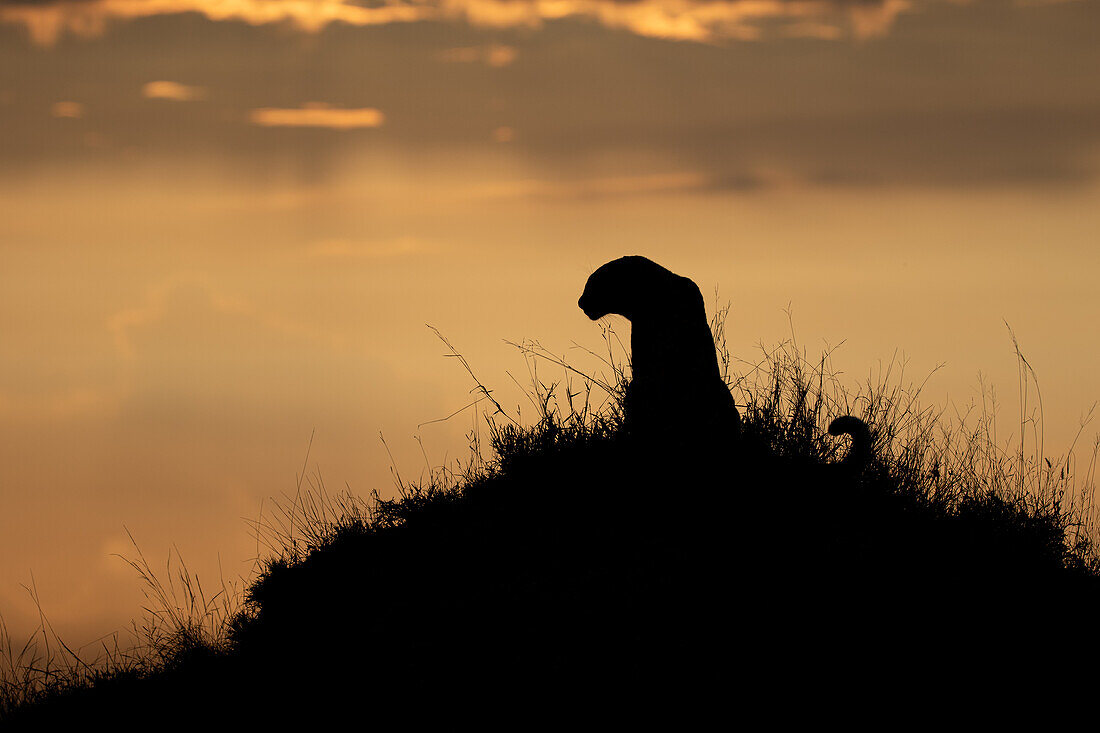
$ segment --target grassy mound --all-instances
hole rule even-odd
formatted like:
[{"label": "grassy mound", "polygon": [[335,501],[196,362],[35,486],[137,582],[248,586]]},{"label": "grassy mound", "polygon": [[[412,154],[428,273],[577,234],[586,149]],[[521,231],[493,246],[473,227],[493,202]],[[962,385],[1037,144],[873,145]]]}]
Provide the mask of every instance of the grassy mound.
[{"label": "grassy mound", "polygon": [[[499,419],[490,425],[490,458],[402,489],[396,500],[327,499],[322,488],[283,512],[284,523],[266,527],[283,541],[246,592],[243,606],[215,630],[181,616],[141,663],[77,671],[42,685],[8,686],[2,710],[13,727],[108,719],[281,724],[355,717],[369,723],[387,715],[412,721],[450,700],[499,709],[509,693],[571,689],[570,700],[586,691],[612,705],[614,690],[689,690],[708,705],[772,705],[807,692],[833,699],[849,690],[911,689],[934,666],[938,686],[965,669],[969,684],[1038,663],[1063,671],[1092,646],[1049,633],[1100,598],[1097,562],[1071,495],[1074,479],[1063,465],[996,450],[982,426],[947,434],[934,414],[915,408],[915,394],[882,388],[857,399],[831,388],[825,373],[789,350],[771,354],[762,380],[742,391],[743,436],[736,444],[708,448],[679,444],[638,447],[615,406],[600,412],[558,406],[553,386],[540,391],[541,418],[530,427]],[[822,430],[831,418],[857,410],[874,429],[874,456],[856,471],[839,465],[846,448]]]}]

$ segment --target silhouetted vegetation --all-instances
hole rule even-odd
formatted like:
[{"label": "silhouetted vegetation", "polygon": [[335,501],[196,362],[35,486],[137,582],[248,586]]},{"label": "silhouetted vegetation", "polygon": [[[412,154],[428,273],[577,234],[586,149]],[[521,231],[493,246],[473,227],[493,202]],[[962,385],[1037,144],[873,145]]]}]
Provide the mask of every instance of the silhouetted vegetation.
[{"label": "silhouetted vegetation", "polygon": [[[144,655],[107,654],[107,662],[38,674],[10,648],[0,709],[14,725],[104,719],[277,723],[352,714],[365,723],[396,716],[410,722],[430,713],[453,714],[444,699],[497,708],[517,689],[544,696],[565,686],[575,690],[560,705],[587,691],[613,706],[615,689],[691,689],[717,707],[770,705],[792,698],[890,691],[918,696],[932,665],[939,697],[953,695],[952,674],[964,679],[968,695],[988,676],[1027,670],[1064,674],[1095,652],[1088,636],[1075,631],[1075,619],[1096,608],[1098,564],[1090,540],[1091,467],[1078,476],[1071,454],[1057,464],[1036,451],[1003,449],[992,440],[993,410],[988,402],[950,424],[918,403],[919,391],[888,371],[857,394],[849,394],[829,372],[827,357],[814,364],[789,343],[745,367],[733,390],[744,422],[741,440],[723,450],[638,450],[623,424],[621,369],[605,382],[581,375],[549,385],[535,378],[531,397],[539,412],[532,425],[511,418],[478,381],[485,404],[493,405],[485,438],[475,434],[470,462],[400,486],[397,499],[330,496],[318,476],[256,528],[272,551],[237,609],[225,609],[179,578],[187,604],[176,601],[141,559],[136,562],[164,613],[147,629]],[[857,471],[838,465],[847,448],[824,432],[830,419],[857,414],[873,428],[874,456]],[[536,344],[525,344],[529,357],[550,357]],[[602,388],[611,394],[602,407],[593,405]],[[732,360],[721,351],[724,377]]]}]

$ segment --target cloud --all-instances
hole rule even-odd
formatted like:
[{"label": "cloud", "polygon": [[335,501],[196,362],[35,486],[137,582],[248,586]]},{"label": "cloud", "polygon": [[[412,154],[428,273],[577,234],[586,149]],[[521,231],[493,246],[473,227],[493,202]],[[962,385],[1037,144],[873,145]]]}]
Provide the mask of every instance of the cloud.
[{"label": "cloud", "polygon": [[[656,130],[636,139],[639,147],[659,150],[686,169],[700,171],[708,183],[699,190],[749,191],[810,186],[838,188],[898,186],[962,187],[1015,185],[1078,186],[1097,180],[1100,169],[1095,151],[1100,150],[1100,107],[1064,108],[1055,112],[1038,106],[1027,109],[937,110],[792,117],[786,120],[742,124],[684,135]],[[537,153],[575,156],[580,161],[616,143],[611,134],[577,144],[571,140],[542,148]]]},{"label": "cloud", "polygon": [[628,31],[640,36],[699,42],[716,42],[728,40],[754,40],[783,34],[782,29],[789,24],[804,25],[808,20],[819,26],[829,26],[837,29],[837,36],[872,37],[888,32],[896,17],[910,8],[911,0],[441,0],[446,16],[463,18],[473,25],[495,27],[538,27],[547,21],[571,17],[591,19],[608,28]]},{"label": "cloud", "polygon": [[[360,348],[358,338],[331,327],[323,310],[307,302],[285,302],[275,307],[265,306],[210,284],[204,275],[178,274],[150,289],[143,300],[115,313],[108,321],[120,362],[119,409],[136,421],[154,415],[178,425],[193,417],[204,423],[238,419],[254,419],[259,415],[347,415],[349,405],[391,401],[375,387],[386,380],[393,385],[394,376],[369,348]],[[255,408],[251,418],[245,418],[236,410],[244,403]]]},{"label": "cloud", "polygon": [[490,67],[501,68],[511,65],[518,56],[518,50],[512,46],[497,44],[489,44],[482,46],[461,47],[445,50],[439,54],[439,59],[447,63],[472,63],[481,62]]},{"label": "cloud", "polygon": [[[481,27],[504,28],[537,28],[547,22],[567,18],[585,19],[642,36],[700,42],[758,39],[773,36],[811,36],[819,38],[872,37],[887,33],[897,16],[909,10],[915,0],[413,0],[381,0],[367,7],[354,0],[183,0],[45,0],[41,2],[13,2],[0,7],[0,22],[24,26],[35,44],[50,46],[66,33],[84,37],[100,36],[111,23],[146,17],[198,13],[213,21],[236,21],[256,25],[287,23],[305,32],[318,32],[332,24],[368,26],[425,21],[458,21]],[[504,45],[483,58],[491,65],[508,65],[514,58]]]},{"label": "cloud", "polygon": [[679,171],[675,172],[589,178],[569,180],[551,180],[529,179],[493,182],[469,187],[460,193],[460,197],[481,200],[514,199],[575,199],[586,200],[605,197],[613,197],[689,191],[707,190],[713,187],[713,182],[707,174],[693,171]]},{"label": "cloud", "polygon": [[98,387],[80,386],[65,386],[37,392],[24,391],[7,393],[0,391],[0,418],[44,422],[71,420],[109,413],[117,409],[119,399],[110,390]]},{"label": "cloud", "polygon": [[51,113],[53,117],[60,118],[65,118],[78,119],[84,116],[86,109],[84,105],[80,103],[71,101],[60,101],[54,103],[51,107]]},{"label": "cloud", "polygon": [[206,95],[206,89],[198,86],[189,86],[176,82],[163,80],[149,82],[143,86],[142,91],[143,96],[149,99],[158,99],[176,101],[194,101],[203,99]]},{"label": "cloud", "polygon": [[253,124],[266,127],[310,127],[343,130],[381,127],[385,121],[385,116],[380,110],[373,108],[335,108],[323,103],[308,103],[300,108],[258,108],[251,111],[250,119]]},{"label": "cloud", "polygon": [[788,23],[781,31],[781,35],[792,38],[817,38],[823,40],[838,40],[844,36],[842,29],[837,26],[814,21]]},{"label": "cloud", "polygon": [[306,247],[305,254],[310,258],[333,259],[378,259],[398,257],[428,251],[434,249],[414,237],[405,236],[387,240],[363,241],[355,241],[344,239],[328,239],[315,242]]},{"label": "cloud", "polygon": [[514,141],[516,134],[514,128],[507,126],[498,126],[492,131],[491,136],[494,141],[500,143],[506,143]]},{"label": "cloud", "polygon": [[254,25],[289,23],[304,31],[316,32],[335,22],[358,26],[380,25],[426,19],[436,14],[429,5],[413,5],[387,0],[376,7],[364,7],[347,0],[230,0],[74,0],[45,0],[45,2],[16,2],[0,7],[0,22],[24,25],[35,44],[51,46],[66,32],[83,38],[102,35],[110,21],[126,21],[147,17],[198,13],[213,21],[239,21]]},{"label": "cloud", "polygon": [[136,353],[133,335],[163,320],[177,301],[190,301],[201,302],[205,308],[224,314],[237,314],[246,313],[251,309],[242,300],[219,293],[208,283],[205,277],[184,273],[169,278],[149,290],[143,303],[117,311],[108,318],[106,326],[113,339],[116,351],[122,358],[131,359]]}]

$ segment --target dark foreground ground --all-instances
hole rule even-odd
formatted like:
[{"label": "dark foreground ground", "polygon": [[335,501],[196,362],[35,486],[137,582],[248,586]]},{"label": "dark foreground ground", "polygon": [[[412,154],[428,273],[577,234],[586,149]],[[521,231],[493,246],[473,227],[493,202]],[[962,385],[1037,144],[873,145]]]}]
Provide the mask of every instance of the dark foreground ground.
[{"label": "dark foreground ground", "polygon": [[952,700],[980,701],[1021,688],[1025,698],[1044,684],[1078,684],[1094,678],[1096,645],[1090,627],[1100,589],[1086,557],[1065,543],[1064,517],[1031,514],[1009,500],[979,493],[948,506],[930,499],[883,459],[856,472],[784,449],[748,421],[748,438],[737,448],[634,447],[617,426],[571,430],[554,425],[497,434],[495,465],[449,489],[409,490],[403,500],[381,504],[372,522],[348,521],[300,560],[272,562],[250,590],[248,606],[225,645],[183,644],[164,668],[154,674],[117,675],[80,689],[56,692],[11,713],[4,725],[14,729],[47,730],[104,723],[116,728],[344,727],[502,722],[524,729],[561,714],[606,723],[673,710],[678,728],[718,715],[773,723],[854,718],[885,707],[910,716]]}]

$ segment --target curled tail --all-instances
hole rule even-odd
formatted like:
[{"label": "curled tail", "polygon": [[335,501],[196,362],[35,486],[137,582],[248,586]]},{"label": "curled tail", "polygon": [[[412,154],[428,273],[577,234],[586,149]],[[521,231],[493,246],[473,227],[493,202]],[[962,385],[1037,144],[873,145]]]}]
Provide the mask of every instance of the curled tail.
[{"label": "curled tail", "polygon": [[868,425],[861,419],[851,416],[842,416],[833,420],[828,427],[829,434],[835,436],[846,434],[851,437],[851,447],[848,454],[840,464],[842,467],[856,471],[862,470],[868,463],[871,457],[872,438]]}]

